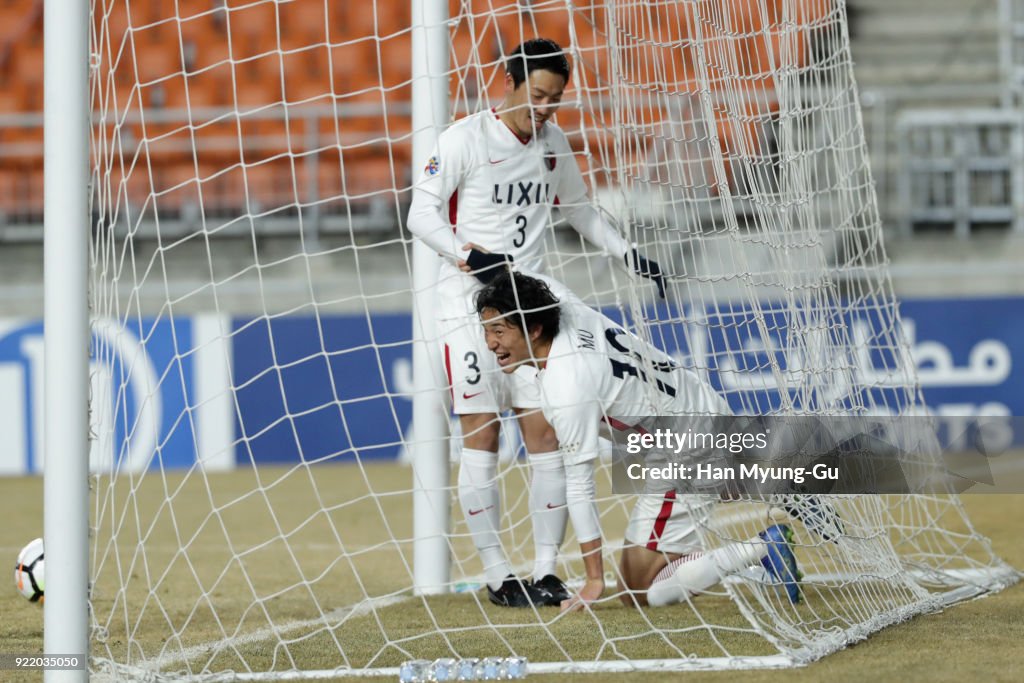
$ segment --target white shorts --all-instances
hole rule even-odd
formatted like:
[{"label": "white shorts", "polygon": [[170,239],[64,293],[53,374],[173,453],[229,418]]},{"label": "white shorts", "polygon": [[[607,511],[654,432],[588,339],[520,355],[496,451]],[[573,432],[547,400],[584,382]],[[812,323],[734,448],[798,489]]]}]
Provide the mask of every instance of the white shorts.
[{"label": "white shorts", "polygon": [[442,266],[442,278],[438,288],[436,316],[441,345],[441,350],[452,401],[452,411],[457,415],[493,413],[500,413],[511,408],[538,409],[541,405],[539,385],[536,381],[536,368],[520,367],[512,374],[505,374],[498,365],[495,355],[486,347],[482,324],[475,310],[475,295],[482,287],[473,277],[457,272],[447,271]]},{"label": "white shorts", "polygon": [[670,554],[687,554],[701,549],[702,545],[697,530],[699,525],[706,525],[716,498],[712,496],[700,496],[692,494],[679,495],[673,490],[662,495],[650,494],[640,495],[632,511],[625,534],[625,542],[659,552]]},{"label": "white shorts", "polygon": [[441,333],[442,350],[452,403],[452,410],[456,415],[490,413],[500,413],[511,408],[535,409],[541,406],[539,385],[536,381],[536,370],[529,367],[521,367],[511,374],[505,374],[498,365],[495,356],[485,345],[482,326],[476,317],[470,319],[438,321]]}]

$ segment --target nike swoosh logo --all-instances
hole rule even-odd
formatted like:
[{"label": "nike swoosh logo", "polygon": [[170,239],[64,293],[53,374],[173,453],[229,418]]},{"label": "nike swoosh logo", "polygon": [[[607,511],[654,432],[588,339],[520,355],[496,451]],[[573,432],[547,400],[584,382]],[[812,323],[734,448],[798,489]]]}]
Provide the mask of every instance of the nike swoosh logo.
[{"label": "nike swoosh logo", "polygon": [[477,515],[487,510],[493,509],[494,507],[493,505],[485,508],[474,510],[468,510],[468,514],[471,516]]},{"label": "nike swoosh logo", "polygon": [[549,503],[546,505],[547,509],[556,509],[561,508],[565,506],[565,504],[551,505],[553,504]]},{"label": "nike swoosh logo", "polygon": [[508,159],[490,160],[489,158],[489,160],[492,165],[502,163]]},{"label": "nike swoosh logo", "polygon": [[464,392],[463,397],[466,401],[480,395],[485,392],[479,392],[472,394],[468,394]]}]

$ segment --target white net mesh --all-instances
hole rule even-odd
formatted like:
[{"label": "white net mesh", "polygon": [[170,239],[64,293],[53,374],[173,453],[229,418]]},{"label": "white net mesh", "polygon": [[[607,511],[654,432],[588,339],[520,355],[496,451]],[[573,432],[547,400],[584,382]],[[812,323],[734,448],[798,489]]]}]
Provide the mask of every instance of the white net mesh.
[{"label": "white net mesh", "polygon": [[[832,500],[846,524],[842,543],[826,543],[797,524],[797,549],[806,577],[804,605],[790,605],[763,577],[742,573],[694,600],[667,609],[626,610],[612,589],[592,612],[558,620],[556,612],[496,609],[480,593],[481,568],[456,503],[450,542],[452,595],[413,597],[411,484],[403,459],[410,447],[411,240],[403,228],[416,160],[411,159],[411,34],[408,2],[94,0],[93,139],[94,487],[92,620],[98,662],[123,674],[193,676],[219,672],[365,671],[419,658],[523,655],[534,661],[633,667],[643,660],[671,659],[676,666],[730,666],[812,659],[907,616],[1010,580],[952,496],[843,497]],[[500,102],[504,57],[523,39],[546,35],[566,47],[574,68],[559,117],[600,208],[670,274],[668,303],[560,224],[546,236],[551,274],[699,372],[740,412],[758,414],[912,414],[922,406],[889,281],[852,74],[843,3],[830,0],[450,2],[451,90],[456,118]],[[514,435],[506,441],[500,477],[504,548],[517,572],[532,561],[525,464]],[[765,526],[767,506],[748,502],[721,505],[701,535],[708,550],[751,537]],[[632,500],[612,494],[602,469],[598,496],[610,568]],[[572,586],[583,576],[571,534],[558,564]]]}]

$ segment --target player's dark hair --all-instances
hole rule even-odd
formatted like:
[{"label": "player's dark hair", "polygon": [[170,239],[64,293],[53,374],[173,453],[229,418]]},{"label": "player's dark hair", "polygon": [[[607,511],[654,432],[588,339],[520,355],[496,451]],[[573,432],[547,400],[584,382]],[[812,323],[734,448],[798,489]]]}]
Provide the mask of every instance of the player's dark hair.
[{"label": "player's dark hair", "polygon": [[525,333],[537,325],[541,327],[541,340],[552,341],[559,331],[560,320],[559,301],[544,281],[519,273],[506,272],[499,275],[476,294],[476,310],[479,316],[486,309],[493,309]]},{"label": "player's dark hair", "polygon": [[552,40],[545,38],[537,38],[526,41],[515,48],[509,56],[506,62],[506,70],[513,80],[514,87],[518,88],[526,79],[530,73],[536,70],[546,70],[561,76],[568,82],[570,73],[570,66],[563,50],[559,44]]}]

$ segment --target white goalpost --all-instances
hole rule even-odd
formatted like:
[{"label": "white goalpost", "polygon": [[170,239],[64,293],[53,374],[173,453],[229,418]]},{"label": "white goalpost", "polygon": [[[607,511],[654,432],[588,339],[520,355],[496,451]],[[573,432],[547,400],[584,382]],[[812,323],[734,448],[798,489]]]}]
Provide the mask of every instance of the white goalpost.
[{"label": "white goalpost", "polygon": [[[89,327],[87,302],[89,234],[89,118],[88,4],[80,0],[62,2],[47,0],[44,6],[45,45],[44,74],[44,162],[45,166],[44,247],[44,352],[45,412],[49,426],[44,445],[44,542],[51,575],[47,587],[43,648],[46,653],[87,656],[89,651],[88,572],[89,565],[88,482],[89,395],[88,374]],[[46,670],[45,681],[88,681],[88,670]]]},{"label": "white goalpost", "polygon": [[[483,571],[457,501],[443,361],[431,310],[439,258],[404,228],[410,197],[439,132],[454,120],[500,103],[505,59],[517,43],[543,35],[564,45],[573,73],[556,122],[566,132],[597,208],[667,273],[667,298],[566,228],[557,211],[544,238],[551,275],[701,376],[741,415],[914,417],[926,411],[891,283],[858,104],[843,0],[443,0],[90,0],[46,3],[46,653],[90,653],[90,672],[47,672],[47,679],[256,680],[396,675],[404,662],[525,657],[532,673],[770,668],[804,665],[911,616],[1001,589],[1019,578],[973,527],[955,494],[824,496],[789,500],[806,600],[794,606],[756,566],[677,606],[624,608],[609,568],[608,590],[592,611],[560,617],[556,609],[498,609],[482,593]],[[526,484],[530,476],[512,418],[502,416],[501,539],[510,564],[526,577],[533,558]],[[750,498],[720,505],[699,531],[707,552],[754,537],[779,510]],[[612,493],[608,463],[600,467],[598,497],[607,567],[613,568],[633,498]],[[839,539],[822,539],[799,519],[822,501],[833,505],[844,522]],[[585,576],[571,529],[558,558],[558,573],[574,588]]]}]

